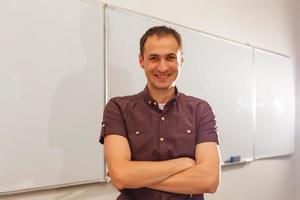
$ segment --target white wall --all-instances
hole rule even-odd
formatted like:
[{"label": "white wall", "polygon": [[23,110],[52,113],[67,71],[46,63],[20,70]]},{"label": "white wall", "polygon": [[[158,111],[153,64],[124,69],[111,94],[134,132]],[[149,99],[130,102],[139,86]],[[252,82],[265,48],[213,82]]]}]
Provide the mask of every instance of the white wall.
[{"label": "white wall", "polygon": [[294,181],[294,199],[292,200],[296,200],[300,199],[300,189],[299,191],[300,185],[300,173],[299,169],[300,163],[300,21],[297,20],[300,19],[300,11],[299,13],[300,7],[300,1],[296,0],[294,0],[294,17],[295,37],[295,42],[296,46],[294,54],[296,67],[296,75],[297,73],[296,80],[296,131],[296,147],[298,148],[296,152],[293,157],[293,164],[294,170],[293,168],[295,178]]},{"label": "white wall", "polygon": [[125,1],[121,0],[103,0],[105,2],[152,16],[174,22],[206,32],[218,35],[243,42],[247,41],[257,46],[284,53],[290,54],[293,46],[293,38],[291,14],[291,0],[245,0],[241,1],[233,0],[190,0],[186,1],[180,0],[167,0],[163,1],[155,0],[149,1],[129,0]]},{"label": "white wall", "polygon": [[[294,22],[292,19],[292,14],[294,10],[294,3],[298,0],[245,0],[241,1],[233,0],[191,0],[187,1],[181,0],[167,0],[163,1],[157,0],[146,1],[134,0],[105,0],[105,2],[162,19],[170,21],[227,38],[243,42],[247,41],[256,46],[290,55],[295,57],[296,53],[294,46],[295,41],[294,36]],[[300,189],[300,175],[295,164],[300,164],[300,143],[299,134],[300,128],[299,113],[299,107],[298,105],[297,118],[297,149],[296,154],[292,157],[286,157],[256,161],[244,166],[227,167],[222,169],[222,181],[219,189],[217,193],[213,195],[209,195],[207,199],[216,200],[222,200],[226,199],[237,200],[248,200],[252,199],[261,200],[277,200],[300,199],[300,194],[296,194],[296,184]],[[42,199],[71,200],[110,200],[115,199],[117,193],[110,185],[100,184],[92,184],[90,185],[61,189],[37,192],[8,196],[0,199],[29,200]],[[298,91],[300,85],[298,78]],[[296,178],[296,171],[299,178]],[[300,100],[298,92],[298,101]]]}]

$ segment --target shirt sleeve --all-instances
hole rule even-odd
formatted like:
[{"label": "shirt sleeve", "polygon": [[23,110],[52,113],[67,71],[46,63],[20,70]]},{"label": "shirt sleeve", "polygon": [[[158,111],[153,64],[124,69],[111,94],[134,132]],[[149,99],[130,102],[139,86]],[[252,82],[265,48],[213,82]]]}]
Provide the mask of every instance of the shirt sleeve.
[{"label": "shirt sleeve", "polygon": [[214,113],[211,107],[208,103],[205,101],[198,105],[198,113],[197,130],[196,142],[197,144],[207,142],[215,142],[218,144],[219,144],[219,140],[218,138],[216,122]]},{"label": "shirt sleeve", "polygon": [[124,120],[122,115],[121,106],[116,99],[111,99],[106,105],[103,114],[103,116],[102,127],[99,142],[102,144],[104,144],[104,140],[105,136],[110,135],[118,135],[123,136],[127,138],[125,125]]}]

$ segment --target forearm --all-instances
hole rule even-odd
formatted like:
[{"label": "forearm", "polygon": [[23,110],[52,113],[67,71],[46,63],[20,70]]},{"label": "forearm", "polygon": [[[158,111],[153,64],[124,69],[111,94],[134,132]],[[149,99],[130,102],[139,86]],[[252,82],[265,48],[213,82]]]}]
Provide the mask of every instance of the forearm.
[{"label": "forearm", "polygon": [[151,185],[157,184],[168,178],[193,166],[195,162],[189,158],[180,158],[164,161],[129,161],[125,160],[120,163],[111,166],[109,170],[110,175],[112,179],[113,184],[117,189],[130,188],[136,188],[145,187]]},{"label": "forearm", "polygon": [[187,194],[213,193],[216,191],[219,181],[219,172],[218,172],[211,170],[204,170],[208,167],[204,167],[200,164],[197,165],[186,170],[176,174],[156,184],[149,186],[149,188],[163,191],[176,193]]}]

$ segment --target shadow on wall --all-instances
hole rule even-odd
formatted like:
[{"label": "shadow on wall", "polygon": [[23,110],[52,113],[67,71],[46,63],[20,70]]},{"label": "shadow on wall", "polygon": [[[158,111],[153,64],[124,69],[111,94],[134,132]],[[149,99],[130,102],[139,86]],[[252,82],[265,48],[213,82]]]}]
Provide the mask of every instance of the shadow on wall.
[{"label": "shadow on wall", "polygon": [[[61,168],[60,183],[69,183],[82,181],[82,177],[87,177],[84,179],[95,179],[98,177],[91,177],[91,175],[96,173],[93,160],[95,157],[95,148],[101,148],[95,145],[91,146],[87,146],[86,142],[81,141],[90,141],[91,144],[97,144],[97,138],[95,138],[95,120],[99,119],[99,109],[95,109],[95,105],[101,106],[99,100],[101,97],[98,90],[100,83],[100,73],[99,58],[101,54],[99,50],[101,46],[94,38],[100,38],[101,24],[96,27],[94,23],[88,23],[90,19],[99,19],[98,12],[91,12],[88,8],[82,12],[80,20],[80,36],[80,45],[86,60],[85,66],[81,66],[82,71],[80,71],[74,66],[67,66],[68,69],[76,68],[70,73],[61,76],[52,102],[49,132],[49,142],[51,147],[61,151],[61,156],[60,160],[62,161]],[[57,200],[93,199],[99,197],[99,193],[91,192],[87,186],[82,186],[80,190],[72,189],[67,189],[54,199]]]}]

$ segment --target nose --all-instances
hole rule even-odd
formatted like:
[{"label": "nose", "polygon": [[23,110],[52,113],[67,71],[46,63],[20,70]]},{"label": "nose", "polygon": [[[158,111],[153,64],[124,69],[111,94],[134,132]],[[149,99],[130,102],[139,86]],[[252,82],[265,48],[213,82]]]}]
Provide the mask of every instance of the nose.
[{"label": "nose", "polygon": [[164,72],[168,71],[169,67],[167,61],[165,59],[161,59],[158,65],[157,69],[160,73],[164,73]]}]

